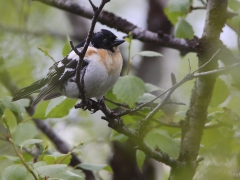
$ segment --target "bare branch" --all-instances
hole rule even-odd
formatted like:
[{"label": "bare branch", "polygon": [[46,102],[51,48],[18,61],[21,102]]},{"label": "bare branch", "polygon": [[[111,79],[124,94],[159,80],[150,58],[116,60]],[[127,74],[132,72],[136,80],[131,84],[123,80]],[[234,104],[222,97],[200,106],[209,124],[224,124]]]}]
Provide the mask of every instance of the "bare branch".
[{"label": "bare branch", "polygon": [[[137,39],[144,42],[152,43],[165,47],[167,47],[179,50],[181,53],[183,55],[189,52],[196,52],[196,46],[198,39],[196,38],[192,40],[179,39],[167,34],[165,34],[161,32],[155,33],[141,28],[120,17],[117,16],[112,13],[106,11],[102,11],[99,16],[98,21],[104,25],[106,25],[109,27],[117,29],[119,31],[123,32],[127,34],[132,31],[133,37],[135,39]],[[72,1],[58,0],[35,0],[43,3],[72,13],[90,19],[92,18],[93,14],[92,10],[78,3]]]},{"label": "bare branch", "polygon": [[238,63],[236,63],[232,65],[216,69],[209,71],[198,73],[194,74],[194,78],[197,78],[203,76],[217,74],[217,75],[227,73],[231,70],[235,68],[238,68],[239,69],[238,65],[239,66],[240,66],[240,62]]}]

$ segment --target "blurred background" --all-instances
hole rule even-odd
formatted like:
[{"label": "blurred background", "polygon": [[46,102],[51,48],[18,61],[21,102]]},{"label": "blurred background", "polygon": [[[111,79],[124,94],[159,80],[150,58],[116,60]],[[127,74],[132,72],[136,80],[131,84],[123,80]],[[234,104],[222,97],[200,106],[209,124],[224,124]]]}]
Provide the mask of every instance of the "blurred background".
[{"label": "blurred background", "polygon": [[[2,56],[6,67],[10,73],[13,79],[19,87],[23,87],[44,76],[53,62],[50,58],[45,55],[40,49],[45,50],[57,61],[63,59],[62,50],[69,37],[76,45],[86,37],[91,20],[87,19],[69,13],[46,5],[39,2],[28,0],[0,0],[0,56]],[[82,143],[80,159],[84,162],[96,164],[111,164],[113,169],[116,167],[116,172],[119,167],[129,167],[124,169],[124,173],[120,169],[114,178],[112,174],[106,171],[100,171],[98,176],[104,179],[123,179],[123,174],[133,173],[132,179],[140,179],[140,172],[134,163],[134,157],[130,156],[136,151],[129,140],[122,143],[115,141],[111,141],[113,131],[107,126],[107,122],[100,119],[101,113],[90,114],[86,111],[72,109],[69,115],[63,118],[44,120],[49,122],[55,131],[71,146]],[[178,81],[182,79],[189,71],[188,59],[194,71],[197,67],[196,53],[189,53],[182,58],[177,50],[163,48],[152,44],[146,44],[133,39],[131,55],[143,50],[149,50],[161,53],[164,57],[148,58],[144,58],[137,56],[134,60],[130,73],[139,77],[145,82],[151,83],[166,89],[171,86],[170,74],[173,72],[176,76]],[[104,7],[104,9],[131,22],[139,27],[155,32],[162,31],[168,34],[173,34],[174,28],[163,13],[164,8],[168,2],[167,0],[123,0],[119,1],[113,0]],[[170,118],[173,117],[175,111],[182,112],[187,110],[189,103],[189,97],[193,84],[191,80],[182,86],[174,93],[174,99],[187,104],[184,106],[173,107],[165,109]],[[169,168],[154,161],[148,161],[144,167],[145,177],[141,176],[142,179],[164,179],[167,177]],[[189,13],[186,19],[193,27],[194,33],[197,37],[201,37],[204,25],[205,15],[205,10],[198,10]],[[222,39],[226,46],[233,50],[237,50],[237,36],[230,28],[224,27]],[[13,150],[7,142],[0,141],[0,154],[11,154]],[[120,48],[125,61],[122,74],[125,74],[127,61],[128,43],[124,43]],[[95,32],[104,28],[110,30],[120,38],[127,35],[98,23],[96,24]],[[8,90],[0,85],[0,99],[10,95]],[[6,161],[0,161],[0,174],[9,163],[6,159]],[[90,8],[90,6],[87,0],[72,0]],[[50,148],[54,149],[49,139],[45,138]],[[195,6],[201,5],[200,1],[195,0]],[[99,4],[100,0],[93,0],[94,4]],[[45,137],[36,129],[38,136]]]}]

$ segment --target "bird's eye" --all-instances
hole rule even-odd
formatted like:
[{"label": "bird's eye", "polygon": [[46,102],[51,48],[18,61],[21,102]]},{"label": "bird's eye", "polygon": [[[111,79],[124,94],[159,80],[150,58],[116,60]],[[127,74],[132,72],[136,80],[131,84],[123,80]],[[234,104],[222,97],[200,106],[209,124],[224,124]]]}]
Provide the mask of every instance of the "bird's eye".
[{"label": "bird's eye", "polygon": [[109,40],[105,39],[104,38],[103,43],[107,44],[105,43],[108,43],[108,41]]}]

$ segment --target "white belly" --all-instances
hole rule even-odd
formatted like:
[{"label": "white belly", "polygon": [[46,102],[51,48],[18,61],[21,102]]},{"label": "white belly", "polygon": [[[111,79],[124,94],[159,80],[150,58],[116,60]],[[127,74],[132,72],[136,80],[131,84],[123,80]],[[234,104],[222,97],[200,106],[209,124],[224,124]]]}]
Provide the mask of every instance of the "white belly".
[{"label": "white belly", "polygon": [[[84,78],[84,85],[86,93],[87,98],[95,98],[99,99],[103,97],[106,92],[113,87],[119,77],[120,73],[120,71],[113,74],[108,74],[105,68],[102,64],[95,64],[98,62],[95,62],[92,66],[91,62],[87,67]],[[79,93],[78,88],[75,82],[70,82],[68,79],[68,82],[64,85],[63,92],[67,97],[74,98],[79,98]]]}]

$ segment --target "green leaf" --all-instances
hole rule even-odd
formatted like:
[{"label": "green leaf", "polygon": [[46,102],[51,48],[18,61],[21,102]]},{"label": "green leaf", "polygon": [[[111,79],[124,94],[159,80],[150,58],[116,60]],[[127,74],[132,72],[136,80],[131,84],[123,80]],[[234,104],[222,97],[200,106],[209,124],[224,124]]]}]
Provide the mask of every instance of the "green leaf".
[{"label": "green leaf", "polygon": [[144,83],[140,78],[132,76],[122,76],[124,77],[120,77],[117,82],[113,88],[113,93],[116,95],[117,99],[128,104],[132,108],[139,98],[139,97],[143,95],[145,90],[145,86]]},{"label": "green leaf", "polygon": [[37,106],[35,110],[35,112],[33,116],[33,118],[42,119],[46,119],[46,118],[45,114],[49,103],[51,102],[49,101],[41,101]]},{"label": "green leaf", "polygon": [[[60,118],[65,116],[69,114],[69,111],[73,108],[77,101],[77,100],[66,98],[63,102],[59,104],[55,104],[55,107],[51,109],[51,110],[47,115],[46,113],[46,118]],[[51,101],[53,101],[52,99]]]},{"label": "green leaf", "polygon": [[46,162],[42,161],[39,161],[33,164],[33,168],[36,169],[42,166],[46,166],[47,165]]},{"label": "green leaf", "polygon": [[38,167],[35,169],[40,176],[44,178],[45,176],[49,176],[51,178],[61,178],[61,176],[65,173],[67,169],[67,165],[63,164],[53,164],[55,165],[50,165],[42,166]]},{"label": "green leaf", "polygon": [[67,178],[70,180],[85,180],[84,176],[82,175],[80,175],[76,173],[74,173],[70,171],[66,171],[65,176]]},{"label": "green leaf", "polygon": [[132,32],[130,31],[127,37],[124,38],[126,42],[127,41],[130,45],[132,41]]},{"label": "green leaf", "polygon": [[8,109],[6,109],[4,114],[4,118],[3,118],[5,123],[6,123],[8,127],[10,132],[11,132],[11,134],[15,131],[17,126],[17,122],[15,117],[13,113]]},{"label": "green leaf", "polygon": [[12,102],[12,98],[7,96],[3,98],[0,101],[2,105],[6,108],[7,108],[12,111],[15,116],[17,120],[23,120],[22,113],[25,112],[25,108],[21,103],[17,102]]},{"label": "green leaf", "polygon": [[[156,96],[152,94],[148,93],[144,93],[143,96],[142,96],[138,99],[138,103],[145,103],[150,101],[154,99],[155,97],[156,99]],[[160,102],[160,99],[158,99],[153,102],[158,103]]]},{"label": "green leaf", "polygon": [[50,113],[48,112],[51,112],[55,107],[63,102],[66,98],[67,97],[62,96],[61,97],[55,98],[51,100],[50,101],[47,107],[45,114],[45,116],[48,116],[46,115]]},{"label": "green leaf", "polygon": [[47,163],[48,164],[69,164],[71,160],[72,156],[71,154],[55,154],[51,155],[44,155],[43,157],[43,161]]},{"label": "green leaf", "polygon": [[0,121],[5,111],[5,107],[2,103],[0,99]]},{"label": "green leaf", "polygon": [[145,92],[149,92],[160,91],[165,91],[163,89],[159,87],[149,83],[145,83]]},{"label": "green leaf", "polygon": [[105,170],[111,173],[113,173],[113,171],[110,165],[107,165],[107,166],[103,168]]},{"label": "green leaf", "polygon": [[[227,23],[232,27],[236,29],[238,29],[240,24],[240,16],[238,15],[239,16],[235,16],[232,18],[227,20]],[[238,12],[236,13],[240,14],[240,9],[236,11]]]},{"label": "green leaf", "polygon": [[30,145],[38,143],[42,143],[44,141],[40,139],[29,139],[25,141],[20,144],[21,147],[28,147]]},{"label": "green leaf", "polygon": [[157,52],[151,51],[142,51],[136,54],[138,55],[148,57],[158,57],[163,55]]},{"label": "green leaf", "polygon": [[180,38],[192,39],[194,35],[194,32],[192,27],[185,19],[181,18],[180,17],[175,27],[175,29],[174,33],[175,37]]},{"label": "green leaf", "polygon": [[[113,93],[112,89],[110,90],[106,93],[104,97],[114,102],[117,102],[118,101],[116,97]],[[118,106],[112,103],[107,101],[106,99],[105,102],[108,108],[110,109],[114,109],[118,107]]]},{"label": "green leaf", "polygon": [[51,164],[55,164],[56,163],[55,158],[54,156],[50,155],[44,155],[42,159],[43,161],[49,165]]},{"label": "green leaf", "polygon": [[17,156],[12,156],[6,155],[2,155],[1,157],[0,155],[0,160],[5,159],[7,159],[14,162],[14,161],[18,161],[21,159]]},{"label": "green leaf", "polygon": [[165,15],[167,16],[170,22],[174,25],[178,22],[178,18],[183,16],[184,14],[180,12],[169,12],[169,8],[167,6],[164,10]]},{"label": "green leaf", "polygon": [[228,97],[230,93],[227,86],[224,81],[219,78],[217,78],[214,88],[211,101],[210,102],[210,106],[212,107],[216,107],[218,106],[225,101]]},{"label": "green leaf", "polygon": [[8,166],[3,172],[2,176],[2,180],[26,180],[27,171],[25,167],[23,165],[19,164],[13,164],[15,165]]},{"label": "green leaf", "polygon": [[62,53],[63,57],[67,56],[72,49],[70,45],[70,44],[69,40],[70,42],[69,37],[67,37],[67,39],[63,48]]},{"label": "green leaf", "polygon": [[112,130],[110,136],[110,141],[114,141],[125,142],[128,138],[128,137],[122,134],[117,132],[118,131]]},{"label": "green leaf", "polygon": [[227,105],[227,108],[229,108],[233,110],[240,116],[240,110],[239,112],[240,102],[240,96],[235,96],[231,97],[231,98]]},{"label": "green leaf", "polygon": [[[126,114],[128,115],[125,115],[121,117],[124,123],[127,125],[136,123],[136,120],[134,120],[134,115]],[[118,138],[122,138],[121,137],[120,133],[119,135],[117,134],[116,135],[120,137]],[[123,136],[122,136],[123,138],[125,137]],[[120,139],[118,140],[120,141]]]},{"label": "green leaf", "polygon": [[136,158],[138,167],[141,172],[142,172],[142,167],[144,163],[146,155],[145,157],[145,155],[142,151],[138,150],[136,152]]},{"label": "green leaf", "polygon": [[67,164],[67,166],[70,162],[72,158],[72,155],[70,154],[53,154],[54,158],[55,156],[56,162],[56,163],[61,164]]},{"label": "green leaf", "polygon": [[168,132],[160,129],[155,129],[151,131],[146,135],[145,140],[152,148],[156,147],[156,146],[160,148],[162,151],[167,153],[174,158],[177,158],[179,153],[180,147],[180,142],[169,135]]},{"label": "green leaf", "polygon": [[167,8],[168,6],[169,12],[179,12],[183,14],[187,14],[189,11],[191,4],[191,0],[169,0],[168,3]]},{"label": "green leaf", "polygon": [[228,2],[228,7],[235,11],[238,11],[236,10],[240,9],[240,2],[237,0],[231,0],[229,1]]},{"label": "green leaf", "polygon": [[19,145],[23,143],[25,141],[29,139],[35,138],[34,137],[36,134],[37,136],[38,130],[37,132],[36,126],[32,125],[34,124],[26,123],[20,123],[17,127],[13,134],[12,133],[14,143],[18,144]]},{"label": "green leaf", "polygon": [[103,169],[108,165],[106,164],[100,164],[102,165],[96,164],[82,163],[78,165],[80,167],[87,170],[95,171],[99,171]]}]

